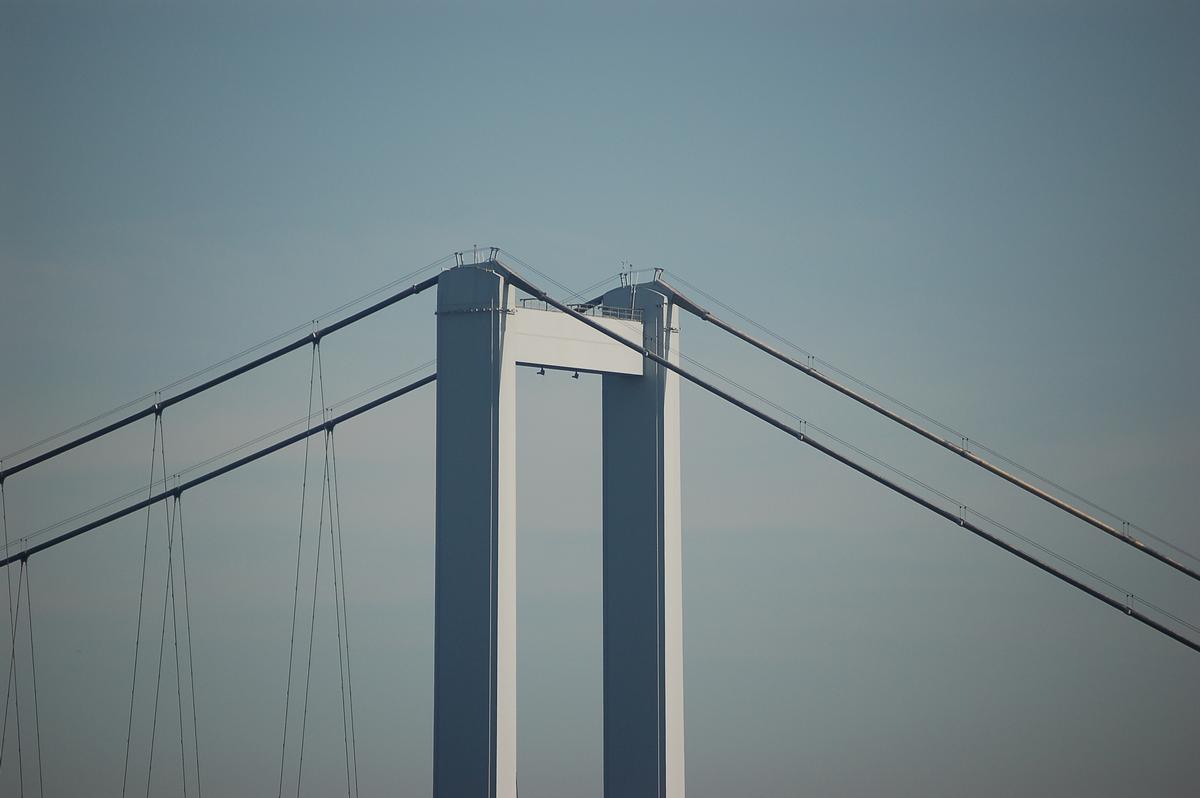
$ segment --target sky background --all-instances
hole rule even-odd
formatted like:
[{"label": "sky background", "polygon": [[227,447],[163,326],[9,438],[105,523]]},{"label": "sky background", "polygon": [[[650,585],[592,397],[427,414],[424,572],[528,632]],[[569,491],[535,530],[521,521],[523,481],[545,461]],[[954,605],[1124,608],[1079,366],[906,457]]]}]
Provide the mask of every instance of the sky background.
[{"label": "sky background", "polygon": [[[0,453],[5,454],[187,375],[466,246],[499,245],[574,289],[615,274],[623,263],[669,269],[809,350],[1195,553],[1200,547],[1193,506],[1200,470],[1197,356],[1200,284],[1200,14],[1192,3],[1037,2],[529,4],[111,3],[0,4]],[[691,796],[1194,795],[1200,779],[1200,657],[688,386],[682,396],[687,781]],[[519,770],[522,796],[601,796],[599,379],[519,375]],[[337,429],[361,793],[428,795],[432,775],[433,387]],[[294,448],[184,496],[202,786],[211,795],[264,795],[278,789],[303,449]],[[30,560],[45,795],[120,795],[146,515],[138,514]],[[1145,597],[1200,624],[1199,586],[687,318],[682,351]],[[306,414],[311,358],[301,351],[165,414],[166,459],[173,472]],[[145,484],[153,429],[148,421],[8,480],[8,534],[17,538]],[[327,396],[336,401],[433,358],[432,291],[325,340],[322,358]],[[303,795],[335,794],[346,788],[329,572],[320,580]],[[130,790],[144,792],[165,570],[165,522],[159,509],[148,518],[151,538],[129,773]],[[179,726],[169,624],[152,794],[179,794]],[[0,778],[5,796],[36,784],[27,642],[18,642],[23,774],[10,726]],[[296,783],[292,725],[285,789]]]}]

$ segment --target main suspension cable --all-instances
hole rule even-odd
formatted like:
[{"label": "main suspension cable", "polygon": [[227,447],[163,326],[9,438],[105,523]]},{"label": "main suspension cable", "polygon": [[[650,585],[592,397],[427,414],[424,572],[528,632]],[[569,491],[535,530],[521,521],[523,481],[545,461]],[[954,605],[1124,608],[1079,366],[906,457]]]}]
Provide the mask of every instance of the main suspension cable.
[{"label": "main suspension cable", "polygon": [[1200,556],[1158,535],[1052,479],[988,446],[887,392],[809,351],[688,281],[678,274],[668,269],[664,272],[670,276],[672,283],[679,283],[739,319],[808,359],[810,363],[817,365],[904,409],[943,431],[1015,469],[1020,471],[1118,522],[1123,527],[1131,531],[1135,530],[1199,564]]},{"label": "main suspension cable", "polygon": [[[968,513],[988,524],[1036,548],[1040,551],[1102,584],[1131,601],[1135,601],[1162,616],[1200,635],[1200,627],[1136,593],[1131,591],[1083,565],[989,516],[978,511],[956,498],[861,448],[831,431],[809,421],[725,374],[682,352],[675,351],[679,358],[760,402],[788,416],[798,423],[800,431],[806,434],[813,430],[926,491],[959,508],[961,513]],[[639,326],[629,321],[614,318],[610,320],[627,329],[634,338],[641,332]]]},{"label": "main suspension cable", "polygon": [[1108,523],[1042,489],[1022,478],[997,466],[970,450],[968,438],[962,437],[959,444],[948,440],[825,374],[808,363],[802,363],[759,339],[730,324],[696,303],[660,279],[657,283],[671,295],[676,304],[698,317],[857,402],[1037,497],[1102,531],[1117,540],[1162,562],[1200,582],[1199,571],[1148,545],[1128,532],[1119,531]]},{"label": "main suspension cable", "polygon": [[[172,631],[175,662],[175,674],[177,698],[177,711],[179,723],[179,731],[181,774],[183,798],[187,798],[187,771],[186,752],[184,734],[184,720],[182,690],[182,677],[179,653],[179,622],[174,573],[174,559],[170,556],[168,564],[171,574],[170,600],[171,606]],[[175,515],[178,522],[179,498],[174,501]]]},{"label": "main suspension cable", "polygon": [[220,467],[128,506],[36,545],[21,550],[0,559],[0,567],[7,567],[13,563],[27,559],[33,555],[103,526],[198,486],[335,426],[372,410],[397,398],[435,381],[436,372],[379,397],[342,414],[321,425],[307,429]]},{"label": "main suspension cable", "polygon": [[1195,651],[1200,652],[1200,644],[1163,625],[1141,612],[1114,599],[990,533],[963,517],[944,509],[897,483],[815,440],[810,436],[754,407],[642,346],[632,342],[574,309],[555,299],[514,272],[497,263],[514,285],[541,300],[650,360],[839,462],[950,521],[1087,594]]},{"label": "main suspension cable", "polygon": [[[1,556],[8,556],[13,545],[29,543],[81,519],[92,515],[153,488],[152,485],[139,487],[48,525],[7,543]],[[303,416],[272,430],[258,435],[237,445],[173,473],[174,478],[180,478],[233,455],[263,441],[271,439],[295,427],[308,424],[312,419]],[[329,409],[333,411],[436,365],[436,360],[429,360],[410,369],[366,388],[331,405]]]},{"label": "main suspension cable", "polygon": [[[158,401],[151,405],[120,418],[100,428],[67,441],[47,451],[0,470],[0,480],[4,479],[72,450],[86,443],[108,435],[131,424],[273,361],[314,341],[345,328],[381,310],[438,284],[437,274],[329,325],[268,352],[246,363],[215,376],[198,385]],[[212,366],[173,383],[168,388],[181,384],[216,367]],[[419,274],[447,261],[449,256],[412,273]],[[262,346],[258,346],[223,361],[219,365],[226,364]],[[298,327],[271,340],[273,342],[303,327]],[[54,440],[68,433],[64,432],[43,440],[43,442]],[[95,418],[103,418],[119,411],[112,411]],[[40,444],[34,444],[19,451],[28,451]]]},{"label": "main suspension cable", "polygon": [[1106,586],[1112,590],[1144,605],[1161,615],[1200,635],[1200,627],[1133,592],[1076,561],[1023,534],[995,519],[979,511],[932,485],[876,456],[838,435],[801,417],[787,408],[760,394],[743,384],[681,352],[676,352],[681,359],[775,410],[788,416],[797,422],[802,433],[814,431],[865,458],[896,475],[1006,533],[1024,542]]}]

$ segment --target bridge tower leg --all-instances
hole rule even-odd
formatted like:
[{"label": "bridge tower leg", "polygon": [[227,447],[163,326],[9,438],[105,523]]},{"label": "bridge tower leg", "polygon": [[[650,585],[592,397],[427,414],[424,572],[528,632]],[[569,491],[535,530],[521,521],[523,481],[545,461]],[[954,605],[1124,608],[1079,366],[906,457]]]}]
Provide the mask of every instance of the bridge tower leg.
[{"label": "bridge tower leg", "polygon": [[[684,798],[684,748],[679,407],[679,381],[677,375],[646,359],[642,376],[603,375],[603,647],[604,789],[606,798]],[[648,288],[634,286],[615,289],[604,296],[604,306],[628,308],[642,312],[644,347],[673,363],[678,361],[676,308],[663,296]]]},{"label": "bridge tower leg", "polygon": [[483,268],[459,268],[444,272],[439,279],[437,306],[436,492],[434,754],[433,793],[436,798],[516,798],[516,765],[515,361],[506,351],[506,333],[515,291],[499,273]]},{"label": "bridge tower leg", "polygon": [[[679,452],[679,382],[674,374],[559,314],[514,309],[515,293],[496,264],[486,263],[442,272],[438,288],[434,702],[434,798],[516,798],[515,366],[585,369],[603,374],[603,609],[604,779],[607,798],[684,798],[681,539]],[[678,359],[675,307],[649,287],[627,287],[607,293],[603,304],[640,313],[642,346],[674,362]],[[598,322],[628,336],[630,324],[601,316]]]}]

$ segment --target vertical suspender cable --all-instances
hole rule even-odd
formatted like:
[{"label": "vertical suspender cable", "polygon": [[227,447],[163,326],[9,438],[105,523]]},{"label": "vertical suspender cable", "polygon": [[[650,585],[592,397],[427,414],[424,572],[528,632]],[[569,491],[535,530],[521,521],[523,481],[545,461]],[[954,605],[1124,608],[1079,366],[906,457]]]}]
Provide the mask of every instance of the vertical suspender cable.
[{"label": "vertical suspender cable", "polygon": [[[178,493],[171,505],[163,504],[167,535],[167,567],[165,585],[157,671],[146,787],[146,794],[148,798],[151,790],[153,761],[156,738],[157,720],[161,683],[161,678],[167,617],[167,603],[170,598],[174,616],[174,595],[173,558],[174,524],[178,501]],[[167,484],[167,470],[165,460],[165,429],[162,425],[160,412],[160,445],[159,449],[162,481],[165,490]],[[173,634],[177,639],[177,629],[173,618]],[[184,772],[184,784],[186,788],[186,772]],[[178,666],[177,669],[177,690],[178,694]]]},{"label": "vertical suspender cable", "polygon": [[[339,569],[340,559],[338,546],[337,521],[332,471],[332,454],[334,435],[333,429],[327,427],[326,442],[330,452],[330,466],[325,483],[328,492],[330,520],[330,537],[335,618],[337,634],[339,663],[339,683],[341,702],[345,767],[346,771],[347,798],[352,794],[350,739],[347,714],[346,667],[344,663],[344,655],[348,655],[342,633],[342,617],[343,609],[340,588],[345,589],[339,578]],[[324,387],[322,354],[318,348],[317,358],[322,410],[322,422],[327,424],[329,416]]]},{"label": "vertical suspender cable", "polygon": [[[317,535],[313,585],[312,608],[310,623],[300,746],[297,776],[296,794],[299,798],[302,782],[302,773],[306,736],[306,726],[312,661],[315,633],[315,621],[322,547],[321,542],[322,538],[326,499],[328,491],[328,472],[329,468],[328,441],[329,432],[326,426],[324,438],[325,449]],[[322,416],[323,422],[325,417],[323,378],[318,337],[314,336],[314,354],[322,403]]]},{"label": "vertical suspender cable", "polygon": [[[286,756],[286,746],[290,705],[290,691],[294,661],[294,645],[303,536],[310,443],[306,436],[303,469],[300,514],[295,573],[293,607],[291,625],[287,679],[285,694],[285,711],[282,735],[280,774],[277,798],[282,798],[282,793]],[[310,368],[310,381],[308,395],[308,417],[305,427],[311,427],[313,393],[317,351],[320,342],[314,336]]]},{"label": "vertical suspender cable", "polygon": [[23,767],[21,749],[21,738],[19,720],[19,688],[14,695],[13,689],[16,682],[16,624],[19,617],[20,602],[26,562],[23,560],[19,572],[17,590],[15,597],[15,604],[10,604],[10,617],[11,621],[9,669],[6,690],[5,712],[3,724],[3,733],[0,733],[0,772],[2,772],[3,759],[6,737],[9,702],[15,699],[17,723],[18,757],[18,769],[21,792],[23,796]]},{"label": "vertical suspender cable", "polygon": [[30,590],[31,576],[30,566],[25,562],[25,574],[26,613],[29,636],[31,674],[34,708],[35,737],[38,768],[38,778],[39,796],[44,796],[44,779],[42,761],[42,755],[36,664],[36,658],[33,627],[33,616]]},{"label": "vertical suspender cable", "polygon": [[[964,447],[972,445],[997,459],[1097,511],[1120,521],[1123,536],[1130,537],[1135,530],[1192,560],[1200,562],[1200,556],[1177,545],[1132,522],[1122,519],[1119,515],[1020,463],[976,441],[971,440],[961,432],[898,398],[889,394],[807,351],[798,345],[735,309],[676,274],[672,273],[672,281],[679,282],[718,306],[786,346],[803,354],[808,366],[815,367],[819,363],[833,372],[855,383],[867,391],[910,412],[927,422],[958,438]],[[657,282],[664,282],[656,277]]]},{"label": "vertical suspender cable", "polygon": [[[11,647],[9,675],[7,687],[3,730],[0,734],[0,764],[2,764],[7,727],[9,693],[14,703],[17,740],[18,768],[20,792],[24,796],[22,739],[20,717],[20,693],[16,657],[16,626],[19,620],[20,598],[27,560],[23,560],[18,580],[15,605],[11,588],[11,575],[8,575],[8,584],[10,615]],[[0,496],[6,500],[3,508],[4,518],[4,528],[7,552],[6,497],[2,494],[4,484],[0,481]]]},{"label": "vertical suspender cable", "polygon": [[[0,728],[0,769],[3,762],[5,747],[9,704],[11,700],[11,691],[14,675],[13,668],[15,664],[15,622],[14,601],[11,582],[11,573],[6,573],[6,593],[13,646],[11,650],[10,665],[6,678],[6,697],[2,728]],[[8,555],[9,541],[7,526],[7,516],[6,497],[4,481],[0,478],[0,518],[2,522],[4,538],[5,554]]]},{"label": "vertical suspender cable", "polygon": [[164,505],[164,510],[167,520],[167,566],[162,614],[162,623],[160,633],[160,645],[159,649],[151,731],[150,749],[147,773],[146,796],[149,798],[152,780],[152,771],[156,739],[157,721],[161,684],[161,678],[165,639],[168,601],[172,585],[173,533],[173,512]]},{"label": "vertical suspender cable", "polygon": [[345,631],[346,666],[346,680],[348,693],[350,722],[350,743],[353,767],[354,795],[359,796],[356,736],[352,679],[350,634],[348,618],[348,604],[346,594],[347,588],[344,567],[344,556],[337,463],[336,452],[336,439],[331,430],[330,441],[334,505],[337,519],[338,557],[341,576],[343,627]]},{"label": "vertical suspender cable", "polygon": [[[171,571],[170,590],[171,613],[175,666],[176,687],[177,697],[177,708],[179,728],[180,754],[183,798],[187,798],[187,769],[184,736],[184,718],[182,702],[181,673],[179,654],[179,626],[174,575],[173,556],[168,563],[168,567]],[[177,495],[173,502],[176,520],[178,522],[179,499]]]},{"label": "vertical suspender cable", "polygon": [[[127,794],[128,775],[131,745],[131,736],[140,646],[140,635],[143,613],[146,570],[147,566],[150,519],[153,507],[147,506],[138,608],[129,714],[127,726],[127,736],[122,788],[122,798]],[[149,484],[149,495],[154,496],[154,476],[161,419],[161,414],[155,414],[154,419],[154,427]]]},{"label": "vertical suspender cable", "polygon": [[[186,763],[182,761],[183,753],[183,724],[180,694],[178,648],[178,621],[176,609],[174,566],[174,546],[175,524],[178,508],[178,495],[174,495],[169,505],[165,502],[163,506],[167,529],[168,544],[167,551],[167,590],[169,594],[171,609],[171,622],[173,641],[175,652],[175,668],[177,695],[177,709],[179,713],[183,796],[187,797]],[[162,416],[160,413],[160,464],[163,489],[167,488],[168,476],[165,458],[165,428],[162,424]],[[165,638],[166,616],[166,605],[164,601],[163,639],[160,639],[159,674],[159,681],[161,681],[162,649]],[[150,784],[148,776],[147,788],[149,791]],[[157,691],[155,711],[157,713]],[[152,752],[154,742],[152,738]]]},{"label": "vertical suspender cable", "polygon": [[319,513],[319,522],[316,540],[316,553],[314,570],[312,608],[310,624],[304,696],[296,794],[299,798],[302,779],[302,773],[306,736],[306,727],[309,691],[311,680],[311,670],[315,633],[315,619],[322,548],[321,542],[325,512],[325,506],[328,483],[328,431],[326,430],[325,462],[322,480],[322,489]]},{"label": "vertical suspender cable", "polygon": [[181,501],[182,493],[176,496],[177,527],[181,552],[181,563],[183,576],[184,602],[187,651],[187,658],[189,669],[189,675],[188,679],[190,688],[193,728],[194,758],[197,796],[202,796],[198,739],[198,725],[195,693],[194,656],[192,642],[190,615],[190,607],[182,505]]},{"label": "vertical suspender cable", "polygon": [[[352,779],[351,775],[346,687],[345,683],[344,646],[341,611],[339,565],[332,486],[331,479],[326,483],[330,485],[330,500],[329,504],[330,516],[330,538],[334,600],[335,622],[337,633],[339,664],[339,682],[341,701],[344,753],[346,776],[347,798],[352,795]],[[331,439],[333,434],[331,430],[327,436]]]}]

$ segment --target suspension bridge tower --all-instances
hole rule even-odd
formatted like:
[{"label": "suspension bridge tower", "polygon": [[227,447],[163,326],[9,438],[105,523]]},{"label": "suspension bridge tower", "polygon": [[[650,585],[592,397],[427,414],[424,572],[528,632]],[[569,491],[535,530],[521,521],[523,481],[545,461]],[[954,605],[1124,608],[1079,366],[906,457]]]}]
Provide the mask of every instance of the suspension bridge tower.
[{"label": "suspension bridge tower", "polygon": [[[516,367],[521,366],[602,374],[603,512],[603,656],[604,790],[608,798],[683,798],[684,760],[679,386],[677,374],[561,312],[519,303],[507,270],[492,261],[449,269],[439,276],[437,301],[436,510],[434,749],[434,798],[515,798],[517,794],[516,707]],[[673,363],[678,361],[678,320],[672,299],[649,284],[617,287],[591,304],[588,312],[600,326]]]}]

